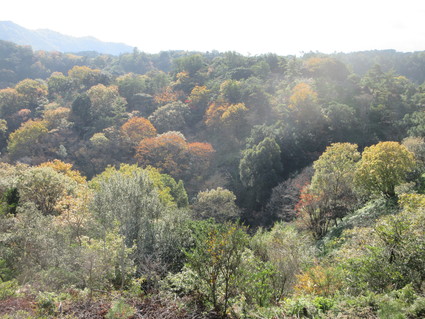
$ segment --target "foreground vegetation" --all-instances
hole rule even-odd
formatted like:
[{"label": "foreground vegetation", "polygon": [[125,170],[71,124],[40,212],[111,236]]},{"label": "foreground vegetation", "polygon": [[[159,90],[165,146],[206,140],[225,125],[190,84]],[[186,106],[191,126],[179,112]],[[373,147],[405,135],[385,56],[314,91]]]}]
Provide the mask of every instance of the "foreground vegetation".
[{"label": "foreground vegetation", "polygon": [[[411,71],[424,69],[423,53],[401,56],[395,52],[368,52],[362,65],[358,62],[362,54],[336,55],[307,54],[301,58],[267,55],[247,58],[236,53],[209,53],[165,52],[150,56],[138,51],[118,57],[102,56],[87,57],[41,52],[0,41],[0,145],[2,157],[0,173],[0,318],[423,318],[425,314],[425,145],[423,73]],[[371,60],[385,63],[374,65]]]}]

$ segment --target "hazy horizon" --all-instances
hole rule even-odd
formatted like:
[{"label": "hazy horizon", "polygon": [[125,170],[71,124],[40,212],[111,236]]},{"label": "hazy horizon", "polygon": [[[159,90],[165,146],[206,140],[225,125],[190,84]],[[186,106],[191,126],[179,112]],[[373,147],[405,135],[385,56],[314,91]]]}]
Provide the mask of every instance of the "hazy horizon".
[{"label": "hazy horizon", "polygon": [[327,53],[393,49],[402,52],[425,51],[425,22],[422,18],[425,13],[425,2],[408,0],[401,3],[397,1],[338,1],[332,0],[316,1],[306,0],[297,2],[264,0],[260,3],[256,2],[248,3],[239,0],[231,1],[218,0],[213,4],[209,2],[202,6],[199,1],[185,0],[178,2],[166,0],[145,3],[129,0],[122,0],[117,4],[105,3],[97,0],[89,1],[76,0],[65,6],[53,0],[42,0],[35,2],[24,0],[17,0],[4,4],[0,16],[1,21],[10,21],[29,29],[48,29],[67,35],[77,37],[94,37],[102,41],[122,43],[135,47],[144,52],[153,53],[169,50],[181,50],[207,52],[216,51],[234,51],[247,55],[254,55],[271,52],[282,55],[299,55],[305,52],[318,52]]}]

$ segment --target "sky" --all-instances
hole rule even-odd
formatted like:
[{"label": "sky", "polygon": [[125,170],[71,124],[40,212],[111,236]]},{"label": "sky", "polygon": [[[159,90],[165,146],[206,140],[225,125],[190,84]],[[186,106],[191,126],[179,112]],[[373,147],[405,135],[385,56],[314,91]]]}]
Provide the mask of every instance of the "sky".
[{"label": "sky", "polygon": [[405,52],[425,50],[425,0],[417,0],[272,0],[121,0],[117,1],[107,0],[2,0],[0,14],[0,21],[12,21],[26,28],[33,29],[48,29],[72,36],[92,36],[103,41],[124,43],[136,47],[141,51],[152,53],[166,50],[213,51],[234,51],[247,55],[256,55],[269,52],[285,55],[316,51],[326,53],[389,49]]}]

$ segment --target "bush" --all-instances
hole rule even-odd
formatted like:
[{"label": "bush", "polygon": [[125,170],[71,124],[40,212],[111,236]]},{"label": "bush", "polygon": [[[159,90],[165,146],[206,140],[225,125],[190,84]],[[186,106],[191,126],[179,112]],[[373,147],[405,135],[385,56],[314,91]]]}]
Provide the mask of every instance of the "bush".
[{"label": "bush", "polygon": [[[11,314],[8,314],[0,315],[0,319],[32,319],[34,318],[31,314],[26,311],[22,310],[19,310]],[[37,317],[37,319],[44,319],[44,317]]]},{"label": "bush", "polygon": [[318,312],[315,306],[312,302],[311,299],[305,296],[300,296],[300,297],[293,299],[286,299],[285,302],[284,307],[285,311],[288,315],[292,315],[298,317],[296,318],[305,317],[314,317]]},{"label": "bush", "polygon": [[334,304],[334,300],[332,299],[319,296],[313,300],[313,304],[314,304],[316,308],[324,312],[326,312],[332,308]]},{"label": "bush", "polygon": [[11,297],[15,297],[16,295],[16,291],[18,288],[18,284],[16,280],[10,280],[12,281],[0,282],[0,300],[6,299]]},{"label": "bush", "polygon": [[56,304],[56,297],[54,293],[40,292],[36,299],[36,303],[38,308],[38,312],[41,314],[51,315],[55,312]]},{"label": "bush", "polygon": [[312,294],[322,296],[329,296],[335,294],[343,285],[343,281],[341,272],[338,268],[330,267],[323,267],[319,265],[310,268],[305,271],[298,276],[297,274],[298,282],[294,288],[297,293],[302,294]]},{"label": "bush", "polygon": [[414,319],[425,318],[425,297],[418,297],[414,302],[409,308],[407,312],[408,317],[412,319]]},{"label": "bush", "polygon": [[124,319],[128,318],[132,316],[136,313],[136,309],[130,305],[126,303],[123,299],[118,299],[112,303],[111,307],[106,316],[107,319]]}]

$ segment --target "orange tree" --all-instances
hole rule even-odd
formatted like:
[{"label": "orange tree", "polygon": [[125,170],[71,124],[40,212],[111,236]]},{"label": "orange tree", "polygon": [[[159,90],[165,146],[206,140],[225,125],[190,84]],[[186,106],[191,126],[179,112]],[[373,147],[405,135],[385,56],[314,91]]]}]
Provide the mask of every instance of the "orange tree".
[{"label": "orange tree", "polygon": [[201,176],[205,174],[205,170],[209,167],[211,157],[214,151],[211,145],[207,143],[187,143],[183,135],[178,132],[167,132],[156,137],[146,138],[140,142],[136,150],[136,159],[140,165],[145,166],[150,165],[159,169],[164,173],[169,174],[175,178],[190,178],[194,176]]},{"label": "orange tree", "polygon": [[130,140],[131,144],[136,145],[145,138],[151,138],[155,136],[157,132],[155,128],[150,121],[142,117],[133,117],[130,119],[121,126],[121,134],[126,137]]}]

